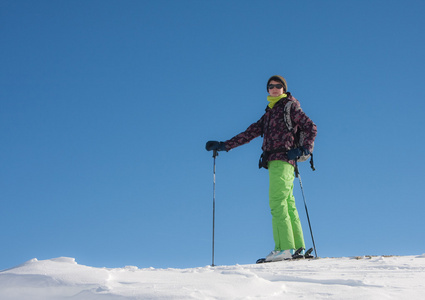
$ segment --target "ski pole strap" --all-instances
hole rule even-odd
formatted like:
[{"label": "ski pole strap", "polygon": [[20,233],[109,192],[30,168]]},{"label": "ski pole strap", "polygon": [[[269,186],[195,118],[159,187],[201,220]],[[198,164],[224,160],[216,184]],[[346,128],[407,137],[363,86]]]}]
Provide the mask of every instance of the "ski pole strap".
[{"label": "ski pole strap", "polygon": [[310,164],[312,171],[315,171],[315,168],[313,158],[313,153],[311,153]]},{"label": "ski pole strap", "polygon": [[297,159],[295,159],[295,168],[294,166],[295,177],[298,178],[299,176],[299,172],[298,168]]}]

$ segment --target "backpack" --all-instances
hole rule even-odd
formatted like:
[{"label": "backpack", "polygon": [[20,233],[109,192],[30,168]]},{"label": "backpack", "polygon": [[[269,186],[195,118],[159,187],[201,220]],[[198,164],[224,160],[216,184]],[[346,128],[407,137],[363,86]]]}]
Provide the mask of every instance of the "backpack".
[{"label": "backpack", "polygon": [[[296,133],[294,133],[294,129],[290,115],[290,113],[291,107],[293,102],[290,100],[285,104],[284,111],[284,121],[287,128],[294,136],[294,140],[295,148],[303,147],[303,143],[305,138],[305,132],[299,128]],[[303,162],[307,160],[311,157],[311,162],[312,160],[312,154],[308,154],[310,155],[304,155],[298,158],[296,162]],[[313,148],[311,152],[313,152],[314,146],[314,141],[313,143]]]}]

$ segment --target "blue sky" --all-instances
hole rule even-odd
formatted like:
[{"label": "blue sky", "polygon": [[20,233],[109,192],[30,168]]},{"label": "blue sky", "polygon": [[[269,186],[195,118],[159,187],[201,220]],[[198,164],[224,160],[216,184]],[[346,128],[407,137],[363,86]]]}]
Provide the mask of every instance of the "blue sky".
[{"label": "blue sky", "polygon": [[[266,81],[271,75],[280,74],[287,79],[289,89],[319,128],[315,148],[316,171],[312,172],[306,163],[300,169],[318,254],[323,257],[385,254],[404,255],[425,253],[423,171],[425,167],[424,138],[425,24],[425,3],[421,1],[45,1],[4,1],[0,1],[0,140],[0,269],[11,267],[33,258],[44,259],[62,256],[75,257],[78,263],[100,267],[121,267],[127,265],[163,268],[204,266],[211,263],[212,217],[212,155],[204,149],[206,140],[227,140],[245,129],[260,118],[266,105]],[[219,155],[217,161],[215,264],[247,264],[267,254],[274,248],[268,202],[268,171],[258,169],[261,141],[259,137],[247,145]],[[294,191],[307,245],[312,246],[298,181]]]}]

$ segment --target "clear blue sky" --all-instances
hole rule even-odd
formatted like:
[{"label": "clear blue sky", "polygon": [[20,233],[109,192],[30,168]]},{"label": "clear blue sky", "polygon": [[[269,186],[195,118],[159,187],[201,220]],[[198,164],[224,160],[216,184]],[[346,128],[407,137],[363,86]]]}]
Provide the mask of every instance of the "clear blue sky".
[{"label": "clear blue sky", "polygon": [[[74,257],[81,264],[102,267],[121,267],[127,265],[163,268],[204,266],[211,263],[213,157],[204,148],[206,140],[227,140],[260,118],[266,105],[266,81],[272,75],[281,73],[287,80],[289,89],[319,128],[315,148],[316,171],[312,173],[307,163],[301,167],[302,179],[319,257],[393,254],[400,255],[425,253],[424,189],[425,61],[425,1],[64,1],[31,1],[1,0],[0,5],[0,219],[0,269],[11,267],[32,258],[45,259],[62,256]],[[261,141],[260,137],[249,144],[220,155],[217,159],[215,264],[247,264],[267,254],[274,248],[268,203],[268,171],[258,169]],[[295,194],[307,245],[312,246],[298,181],[295,180]]]}]

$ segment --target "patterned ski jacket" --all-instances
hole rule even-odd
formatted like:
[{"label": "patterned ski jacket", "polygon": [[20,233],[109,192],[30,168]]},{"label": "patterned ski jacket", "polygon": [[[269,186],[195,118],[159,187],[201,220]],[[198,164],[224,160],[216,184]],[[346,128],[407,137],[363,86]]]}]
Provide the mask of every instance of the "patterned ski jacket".
[{"label": "patterned ski jacket", "polygon": [[292,101],[290,112],[291,119],[295,132],[301,128],[304,131],[305,135],[302,143],[303,147],[311,151],[313,150],[313,143],[317,134],[317,127],[307,115],[301,109],[299,101],[294,98],[290,93],[287,93],[287,97],[283,98],[276,103],[272,109],[267,106],[266,111],[262,117],[257,122],[252,124],[243,132],[235,136],[229,140],[225,141],[226,150],[228,151],[239,146],[244,145],[260,135],[263,136],[262,150],[270,153],[266,161],[281,160],[288,162],[294,166],[296,162],[288,160],[287,151],[295,147],[294,142],[294,134],[289,131],[284,121],[284,107],[288,101]]}]

